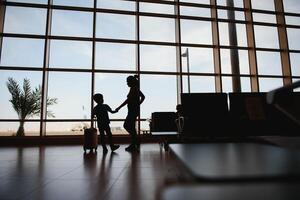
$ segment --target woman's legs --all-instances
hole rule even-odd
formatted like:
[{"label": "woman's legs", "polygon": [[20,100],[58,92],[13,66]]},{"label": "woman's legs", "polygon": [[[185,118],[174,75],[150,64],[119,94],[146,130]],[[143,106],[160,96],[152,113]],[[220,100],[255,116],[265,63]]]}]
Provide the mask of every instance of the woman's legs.
[{"label": "woman's legs", "polygon": [[139,145],[139,142],[137,136],[136,125],[136,121],[137,115],[134,113],[128,113],[128,114],[124,123],[124,127],[126,131],[130,134],[131,138],[131,146],[135,146]]}]

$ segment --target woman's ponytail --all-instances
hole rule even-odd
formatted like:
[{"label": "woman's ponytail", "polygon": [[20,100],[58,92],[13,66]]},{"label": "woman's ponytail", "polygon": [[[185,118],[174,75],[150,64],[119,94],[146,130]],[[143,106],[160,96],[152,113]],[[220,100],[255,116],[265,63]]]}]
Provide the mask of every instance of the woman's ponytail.
[{"label": "woman's ponytail", "polygon": [[139,85],[139,81],[138,77],[139,79],[138,75],[132,75],[134,76],[129,76],[127,77],[127,81],[132,83],[133,85],[138,86]]}]

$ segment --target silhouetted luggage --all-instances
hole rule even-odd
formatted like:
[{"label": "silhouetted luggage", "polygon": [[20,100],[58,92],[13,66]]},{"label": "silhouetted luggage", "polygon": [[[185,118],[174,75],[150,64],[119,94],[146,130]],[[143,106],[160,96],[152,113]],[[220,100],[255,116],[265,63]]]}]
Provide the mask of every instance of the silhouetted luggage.
[{"label": "silhouetted luggage", "polygon": [[88,128],[84,130],[84,141],[83,148],[85,153],[87,149],[88,149],[92,151],[93,151],[94,148],[96,152],[97,150],[98,144],[98,140],[97,129],[92,127],[90,128]]}]

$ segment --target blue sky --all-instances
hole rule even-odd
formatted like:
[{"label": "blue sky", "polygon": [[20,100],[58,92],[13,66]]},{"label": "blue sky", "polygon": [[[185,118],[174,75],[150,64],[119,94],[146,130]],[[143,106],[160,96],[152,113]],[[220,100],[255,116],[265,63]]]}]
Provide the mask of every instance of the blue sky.
[{"label": "blue sky", "polygon": [[[81,118],[89,114],[90,107],[91,77],[90,73],[78,73],[50,72],[48,93],[49,97],[57,97],[59,103],[51,108],[58,119]],[[146,100],[142,107],[141,116],[148,119],[153,111],[174,111],[176,104],[176,77],[159,75],[141,75],[141,90],[146,94]],[[61,68],[73,68],[90,69],[92,64],[92,42],[52,40],[50,47],[50,67]],[[36,39],[26,39],[4,38],[1,65],[8,66],[42,67],[43,61],[44,40]],[[132,44],[120,44],[97,42],[96,47],[96,69],[105,69],[135,70],[136,62],[136,46]],[[8,33],[45,34],[46,9],[42,9],[15,7],[7,7],[4,32]],[[53,14],[52,35],[92,37],[92,13],[86,12],[54,10]],[[135,16],[113,14],[97,13],[96,37],[115,39],[135,39]],[[176,72],[176,47],[153,45],[141,45],[141,71],[161,71]],[[95,91],[104,94],[105,102],[115,109],[125,98],[128,92],[126,81],[127,74],[103,74],[96,74]],[[140,40],[153,41],[175,42],[175,20],[170,18],[140,17]],[[8,101],[10,97],[5,84],[8,77],[13,77],[19,81],[29,77],[33,87],[41,85],[42,72],[1,71],[0,76],[0,118],[17,118]],[[193,44],[212,44],[211,27],[210,22],[205,22],[189,20],[181,20],[182,42]],[[213,73],[213,49],[189,47],[190,56],[190,72]],[[270,75],[281,75],[280,54],[276,53],[257,52],[259,74]],[[278,48],[278,38],[276,28],[255,26],[256,47],[273,48]],[[214,78],[191,76],[191,92],[214,92]],[[100,0],[97,6],[99,8],[119,9],[135,11],[135,3],[123,1]],[[167,5],[163,6],[147,3],[140,3],[140,11],[147,12],[174,14],[173,6]],[[182,7],[182,15],[210,17],[210,10],[202,8]],[[57,5],[65,5],[93,7],[93,0],[54,0],[53,3]],[[298,38],[300,34],[300,30],[294,29],[288,29],[289,44],[291,49],[300,49]],[[231,73],[229,50],[223,49],[221,53],[222,73]],[[267,91],[282,84],[281,79],[260,79],[262,91]],[[249,68],[247,51],[239,50],[240,68],[242,74],[249,74]],[[273,0],[252,0],[252,8],[274,10]],[[228,23],[219,23],[221,45],[228,45]],[[247,46],[245,25],[237,24],[239,46]],[[291,55],[292,73],[300,77],[300,70],[298,64],[300,60],[300,55],[295,53]],[[287,12],[300,12],[300,8],[298,0],[284,0]],[[273,21],[275,16],[257,14],[253,16],[256,21]],[[231,92],[231,78],[223,78],[224,92]],[[250,78],[242,78],[243,91],[250,91]],[[16,2],[26,2],[47,4],[47,0],[10,0]],[[124,118],[126,114],[126,107],[117,114],[111,116],[111,118]],[[292,24],[300,24],[300,18],[290,17],[286,21]],[[209,4],[209,0],[182,0],[182,2],[189,2]],[[186,58],[182,58],[183,71],[187,71]],[[220,18],[226,18],[226,12],[219,10]],[[243,13],[236,11],[238,19],[244,19]],[[242,7],[242,0],[235,0],[237,7]],[[187,91],[187,78],[184,76],[184,90]],[[219,5],[225,5],[226,0],[218,0]],[[1,122],[0,130],[8,126]],[[182,47],[183,53],[186,48]]]}]

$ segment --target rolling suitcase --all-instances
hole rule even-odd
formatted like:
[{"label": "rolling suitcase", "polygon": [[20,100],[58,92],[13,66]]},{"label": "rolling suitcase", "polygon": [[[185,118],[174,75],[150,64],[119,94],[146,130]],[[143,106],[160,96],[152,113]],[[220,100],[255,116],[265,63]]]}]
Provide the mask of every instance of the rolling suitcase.
[{"label": "rolling suitcase", "polygon": [[94,148],[96,152],[97,150],[98,144],[98,140],[97,129],[93,127],[90,128],[88,128],[84,130],[84,142],[83,147],[85,154],[86,152],[86,150],[89,149],[91,151],[93,151]]}]

